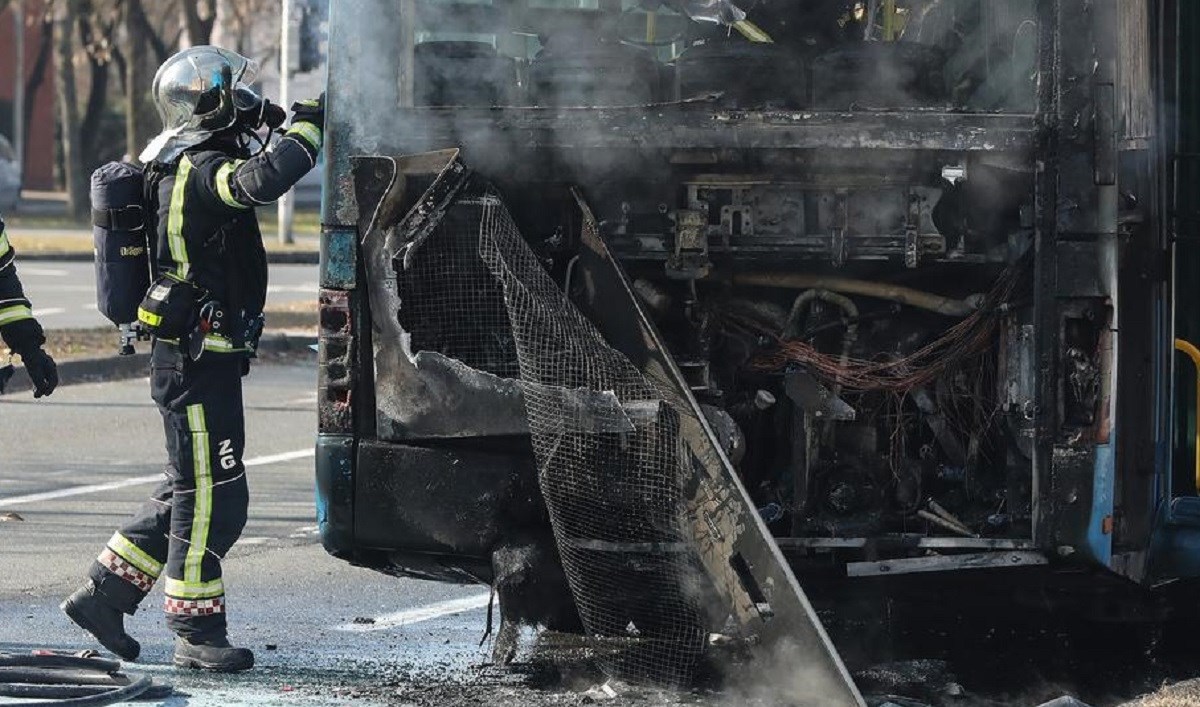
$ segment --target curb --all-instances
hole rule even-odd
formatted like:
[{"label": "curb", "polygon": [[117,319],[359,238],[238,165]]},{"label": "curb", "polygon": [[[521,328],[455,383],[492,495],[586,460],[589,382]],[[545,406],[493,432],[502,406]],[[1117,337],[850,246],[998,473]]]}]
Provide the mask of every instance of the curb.
[{"label": "curb", "polygon": [[[94,261],[94,256],[92,252],[42,252],[20,251],[17,258],[18,263],[23,262],[85,262],[90,263]],[[319,263],[319,252],[275,252],[267,251],[267,263],[272,264],[308,264],[315,265]]]},{"label": "curb", "polygon": [[[88,383],[124,380],[149,375],[150,354],[145,352],[126,356],[118,355],[65,361],[58,364],[59,387]],[[318,342],[316,336],[297,336],[285,334],[268,334],[260,340],[259,350],[260,355],[308,353],[315,355],[308,347]],[[13,377],[5,387],[4,395],[32,391],[32,383],[26,374],[23,366],[17,366]]]}]

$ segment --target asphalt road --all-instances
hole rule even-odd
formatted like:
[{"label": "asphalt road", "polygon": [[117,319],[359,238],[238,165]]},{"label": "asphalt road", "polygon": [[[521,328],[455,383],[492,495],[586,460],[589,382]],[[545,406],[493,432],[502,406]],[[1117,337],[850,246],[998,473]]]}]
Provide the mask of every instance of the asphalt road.
[{"label": "asphalt road", "polygon": [[[97,311],[94,266],[89,262],[56,262],[52,261],[18,262],[18,270],[26,293],[34,305],[34,313],[45,327],[51,329],[111,326],[108,320]],[[286,264],[272,264],[269,271],[268,306],[316,301],[318,288],[317,265]]]},{"label": "asphalt road", "polygon": [[[396,694],[416,690],[423,696],[432,684],[454,685],[475,675],[489,648],[479,645],[485,624],[487,590],[397,579],[353,567],[327,556],[315,537],[311,454],[315,424],[315,367],[263,365],[246,379],[251,507],[249,525],[225,563],[232,640],[255,650],[259,667],[241,676],[210,676],[178,672],[169,666],[172,638],[163,622],[158,588],[126,626],[143,644],[143,659],[127,668],[171,682],[184,694],[166,705],[342,705],[354,694],[354,704],[395,703]],[[148,398],[148,381],[140,380],[63,387],[47,400],[34,401],[28,394],[0,398],[0,513],[16,513],[23,519],[0,522],[0,652],[25,651],[36,647],[75,650],[98,646],[60,614],[56,604],[79,584],[88,565],[115,528],[151,488],[165,461],[159,416]],[[417,703],[446,703],[438,696]]]}]

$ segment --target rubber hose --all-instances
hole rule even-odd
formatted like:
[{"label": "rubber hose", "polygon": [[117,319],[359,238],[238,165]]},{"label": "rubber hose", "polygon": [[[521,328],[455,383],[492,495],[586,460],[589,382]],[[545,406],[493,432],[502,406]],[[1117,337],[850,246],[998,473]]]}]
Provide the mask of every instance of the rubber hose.
[{"label": "rubber hose", "polygon": [[54,668],[26,667],[0,667],[0,683],[60,684],[81,685],[118,685],[123,683],[118,682],[106,671],[74,670],[66,670]]},{"label": "rubber hose", "polygon": [[151,688],[153,682],[149,676],[142,676],[132,683],[100,694],[63,699],[53,702],[39,701],[26,701],[9,703],[4,707],[35,707],[49,705],[57,707],[102,707],[134,699],[140,696]]},{"label": "rubber hose", "polygon": [[59,699],[81,697],[102,694],[112,690],[114,686],[84,685],[50,685],[16,684],[0,683],[0,697],[50,699]]},{"label": "rubber hose", "polygon": [[788,272],[754,272],[734,275],[734,283],[739,285],[789,289],[810,289],[815,288],[887,300],[953,317],[966,317],[978,309],[973,301],[956,299],[888,283],[860,280],[835,276]]},{"label": "rubber hose", "polygon": [[0,654],[0,667],[31,667],[54,668],[75,668],[87,670],[95,670],[108,673],[119,671],[121,667],[120,661],[108,659],[83,657],[72,655],[50,654]]}]

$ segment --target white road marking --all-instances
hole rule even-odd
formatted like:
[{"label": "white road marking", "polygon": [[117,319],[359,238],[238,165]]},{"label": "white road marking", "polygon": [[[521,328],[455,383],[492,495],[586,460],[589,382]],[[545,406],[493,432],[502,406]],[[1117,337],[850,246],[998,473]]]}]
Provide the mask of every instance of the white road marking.
[{"label": "white road marking", "polygon": [[288,293],[296,293],[313,294],[317,293],[319,289],[315,282],[310,284],[296,285],[269,285],[267,291],[269,294]]},{"label": "white road marking", "polygon": [[309,403],[315,403],[317,400],[317,393],[314,392],[307,395],[289,400],[284,402],[283,405],[289,406],[298,405]]},{"label": "white road marking", "polygon": [[[164,475],[160,472],[153,474],[133,477],[105,483],[71,487],[58,490],[0,499],[0,507],[8,507],[114,490],[132,486],[158,483]],[[247,467],[256,467],[314,456],[315,450],[310,448],[295,451],[246,459],[243,464]]]},{"label": "white road marking", "polygon": [[56,277],[66,277],[70,275],[70,271],[63,269],[59,269],[36,267],[31,267],[22,263],[19,267],[19,275],[24,276],[31,275],[35,276]]},{"label": "white road marking", "polygon": [[438,602],[375,617],[372,623],[345,623],[337,626],[336,630],[352,632],[370,632],[386,630],[399,626],[409,625],[447,616],[463,613],[488,606],[491,597],[489,592],[462,598]]},{"label": "white road marking", "polygon": [[42,318],[64,313],[67,310],[64,308],[42,308],[38,309],[34,309],[32,313],[35,318]]},{"label": "white road marking", "polygon": [[300,450],[253,458],[244,461],[245,467],[251,467],[271,464],[305,458],[315,456],[315,448],[308,448]]}]

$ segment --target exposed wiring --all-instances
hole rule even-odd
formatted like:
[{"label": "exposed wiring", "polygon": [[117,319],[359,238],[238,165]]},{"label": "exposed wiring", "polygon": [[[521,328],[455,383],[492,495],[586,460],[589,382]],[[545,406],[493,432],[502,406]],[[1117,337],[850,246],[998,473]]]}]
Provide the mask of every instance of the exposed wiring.
[{"label": "exposed wiring", "polygon": [[815,375],[844,390],[852,392],[885,392],[906,393],[915,388],[929,384],[987,351],[996,339],[1000,317],[1017,284],[1019,273],[1018,268],[1008,268],[997,280],[990,292],[983,296],[979,307],[935,340],[912,353],[892,360],[876,361],[848,359],[822,352],[807,342],[787,338],[779,332],[766,330],[761,323],[734,315],[726,316],[729,323],[750,333],[773,338],[775,346],[751,360],[750,368],[762,372],[780,372],[794,365],[803,365]]}]

